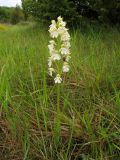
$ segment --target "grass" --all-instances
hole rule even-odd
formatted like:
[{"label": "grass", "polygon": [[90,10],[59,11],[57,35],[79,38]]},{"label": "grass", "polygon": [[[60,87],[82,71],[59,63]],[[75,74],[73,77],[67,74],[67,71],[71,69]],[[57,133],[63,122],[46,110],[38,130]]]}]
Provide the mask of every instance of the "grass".
[{"label": "grass", "polygon": [[48,75],[47,66],[48,51],[47,47],[49,39],[48,31],[47,32],[38,26],[32,25],[17,26],[11,27],[8,30],[0,31],[0,109],[0,152],[1,160],[54,160],[120,160],[120,44],[120,33],[116,28],[107,29],[101,28],[98,32],[91,28],[86,32],[82,32],[79,30],[71,31],[72,56],[71,63],[71,70],[69,74],[65,75],[64,82],[60,87],[60,111],[58,116],[57,113],[57,103],[56,86],[53,81]]},{"label": "grass", "polygon": [[8,26],[4,24],[0,24],[0,30],[7,30],[8,28]]}]

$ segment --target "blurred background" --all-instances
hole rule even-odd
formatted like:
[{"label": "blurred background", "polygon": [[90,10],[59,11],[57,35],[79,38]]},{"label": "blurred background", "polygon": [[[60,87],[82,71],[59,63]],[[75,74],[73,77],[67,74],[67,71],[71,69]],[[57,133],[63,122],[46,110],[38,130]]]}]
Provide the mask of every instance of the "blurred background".
[{"label": "blurred background", "polygon": [[0,22],[5,23],[9,23],[16,24],[20,22],[21,21],[37,21],[41,23],[49,24],[51,19],[54,19],[60,15],[68,22],[69,26],[76,26],[90,24],[96,24],[113,25],[119,25],[120,23],[120,1],[118,0],[59,0],[30,0],[11,0],[3,1],[5,0],[0,0]]}]

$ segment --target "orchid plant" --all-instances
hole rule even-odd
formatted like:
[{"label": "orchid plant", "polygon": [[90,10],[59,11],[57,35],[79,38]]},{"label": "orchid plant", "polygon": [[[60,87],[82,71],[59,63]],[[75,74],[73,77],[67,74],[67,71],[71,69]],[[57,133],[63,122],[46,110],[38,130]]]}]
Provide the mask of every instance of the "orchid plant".
[{"label": "orchid plant", "polygon": [[62,73],[67,72],[69,72],[70,68],[69,63],[70,57],[71,59],[70,46],[71,48],[70,41],[70,34],[68,33],[68,29],[66,27],[66,22],[64,22],[62,17],[60,15],[57,19],[57,23],[55,20],[52,20],[52,23],[49,28],[50,37],[53,39],[49,41],[49,45],[48,46],[50,55],[48,59],[49,75],[51,76],[55,75],[54,81],[56,82],[54,83],[61,83],[62,81]]},{"label": "orchid plant", "polygon": [[53,20],[52,19],[52,23],[49,28],[49,31],[51,39],[48,46],[50,55],[48,59],[49,75],[53,77],[54,77],[55,84],[58,84],[57,87],[57,116],[54,121],[57,126],[59,126],[56,131],[55,134],[55,138],[56,144],[58,144],[60,135],[60,116],[59,118],[60,112],[60,85],[58,85],[63,82],[62,75],[64,73],[69,72],[70,68],[69,63],[70,57],[71,59],[70,46],[71,48],[70,41],[70,35],[67,28],[66,27],[66,22],[64,22],[62,17],[60,15],[57,19],[57,21]]}]

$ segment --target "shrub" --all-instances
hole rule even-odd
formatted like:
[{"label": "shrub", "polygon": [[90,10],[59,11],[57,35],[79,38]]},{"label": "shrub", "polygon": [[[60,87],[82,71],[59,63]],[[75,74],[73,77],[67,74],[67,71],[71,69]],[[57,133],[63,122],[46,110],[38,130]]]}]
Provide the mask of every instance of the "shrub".
[{"label": "shrub", "polygon": [[120,5],[118,1],[118,0],[112,1],[114,0],[104,0],[106,1],[100,0],[102,1],[96,0],[86,0],[88,1],[82,0],[51,0],[36,0],[38,1],[30,0],[23,0],[23,8],[26,15],[31,15],[36,19],[42,22],[48,23],[51,19],[55,19],[60,15],[66,19],[67,19],[67,22],[71,25],[79,24],[81,20],[81,16],[83,19],[84,17],[90,20],[90,21],[95,20],[99,20],[100,22],[115,23],[120,23],[120,19],[115,17],[120,13]]},{"label": "shrub", "polygon": [[16,24],[23,20],[24,20],[24,15],[21,8],[18,6],[16,6],[16,7],[13,11],[11,15],[11,22],[12,24]]},{"label": "shrub", "polygon": [[13,10],[13,8],[4,7],[0,7],[0,22],[7,23],[5,22],[10,22],[10,17],[11,13]]}]

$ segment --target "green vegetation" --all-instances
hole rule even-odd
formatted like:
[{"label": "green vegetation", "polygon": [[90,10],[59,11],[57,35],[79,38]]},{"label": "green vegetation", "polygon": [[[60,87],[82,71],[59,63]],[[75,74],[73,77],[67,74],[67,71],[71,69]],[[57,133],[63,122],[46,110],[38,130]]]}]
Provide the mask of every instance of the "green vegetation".
[{"label": "green vegetation", "polygon": [[12,14],[13,8],[4,7],[0,7],[0,22],[6,23],[4,22],[10,22],[11,12]]},{"label": "green vegetation", "polygon": [[19,23],[19,22],[24,20],[24,15],[22,9],[18,6],[16,6],[11,14],[11,22],[12,24],[16,24]]},{"label": "green vegetation", "polygon": [[24,15],[22,9],[18,6],[14,7],[9,7],[11,8],[7,7],[0,7],[0,22],[3,23],[10,23],[15,24],[19,23],[19,22],[24,20]]},{"label": "green vegetation", "polygon": [[38,1],[30,0],[22,0],[23,2],[23,9],[26,16],[26,18],[30,15],[31,15],[41,22],[41,21],[49,24],[51,19],[55,19],[60,15],[66,19],[69,24],[75,27],[75,25],[80,25],[81,23],[81,21],[86,21],[92,23],[95,21],[97,21],[101,23],[105,23],[112,24],[114,25],[118,23],[120,24],[120,4],[119,0],[59,0],[61,1],[55,0],[36,0]]},{"label": "green vegetation", "polygon": [[0,30],[5,30],[9,27],[7,25],[1,24],[0,25]]},{"label": "green vegetation", "polygon": [[[56,115],[57,111],[56,86],[48,74],[47,61],[49,55],[47,46],[49,39],[48,33],[39,26],[31,24],[29,25],[20,25],[11,27],[7,30],[0,30],[0,112],[0,136],[1,160],[15,159],[32,160],[105,160],[120,160],[120,44],[120,32],[115,28],[98,29],[88,28],[86,32],[83,32],[79,30],[71,31],[72,58],[71,61],[71,70],[69,74],[65,75],[63,84],[61,84],[60,103],[60,110],[59,115]],[[59,116],[60,121],[56,118]]]}]

